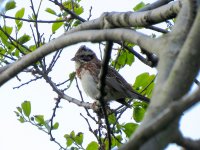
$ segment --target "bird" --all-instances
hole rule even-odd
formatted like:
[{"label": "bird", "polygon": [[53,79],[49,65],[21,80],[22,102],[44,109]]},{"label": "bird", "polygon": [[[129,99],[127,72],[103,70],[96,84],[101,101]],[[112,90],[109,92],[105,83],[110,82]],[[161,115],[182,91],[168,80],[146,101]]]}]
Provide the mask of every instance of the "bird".
[{"label": "bird", "polygon": [[[91,99],[96,100],[98,93],[99,95],[99,90],[97,86],[99,81],[99,74],[101,69],[101,65],[102,63],[97,57],[95,53],[89,48],[84,45],[82,45],[78,50],[75,55],[71,60],[76,62],[75,63],[75,68],[77,77],[80,79],[84,91]],[[105,102],[116,101],[124,105],[129,106],[131,106],[124,99],[129,98],[138,99],[147,103],[149,103],[150,99],[142,95],[135,91],[129,83],[112,67],[108,65],[108,68],[105,81],[105,89],[104,89],[106,94],[103,98]]]}]

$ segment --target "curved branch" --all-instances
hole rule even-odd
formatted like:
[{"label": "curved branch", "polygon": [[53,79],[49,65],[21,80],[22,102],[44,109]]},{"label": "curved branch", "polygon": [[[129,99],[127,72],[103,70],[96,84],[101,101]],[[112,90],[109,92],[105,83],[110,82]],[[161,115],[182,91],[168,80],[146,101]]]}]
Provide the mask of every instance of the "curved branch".
[{"label": "curved branch", "polygon": [[160,23],[167,20],[175,17],[179,11],[181,6],[179,1],[175,1],[175,2],[170,3],[158,8],[152,10],[141,12],[117,12],[103,13],[99,18],[86,22],[85,22],[77,27],[68,32],[69,33],[76,32],[82,30],[100,29],[104,28],[117,27],[140,27],[149,26],[158,23]]},{"label": "curved branch", "polygon": [[148,26],[162,22],[166,20],[174,18],[176,16],[180,9],[180,3],[176,2],[170,3],[168,4],[152,10],[141,12],[116,12],[106,13],[102,14],[104,15],[103,19],[104,19],[101,26],[102,28],[119,27],[143,27]]},{"label": "curved branch", "polygon": [[200,139],[196,140],[192,140],[192,139],[185,137],[187,138],[183,137],[183,136],[179,131],[178,136],[175,140],[174,142],[179,145],[183,147],[185,148],[183,149],[198,150],[200,146]]},{"label": "curved branch", "polygon": [[181,116],[183,112],[191,107],[198,102],[199,102],[200,98],[200,88],[193,93],[193,94],[189,96],[187,95],[182,98],[182,99],[175,101],[168,106],[165,110],[156,117],[149,122],[140,132],[135,132],[131,140],[126,144],[121,146],[119,150],[126,150],[135,149],[139,149],[141,145],[142,145],[148,140],[159,132],[165,129],[172,123],[180,116]]},{"label": "curved branch", "polygon": [[141,11],[145,11],[154,9],[164,5],[170,2],[170,1],[174,1],[172,0],[159,0],[155,2],[151,4],[150,4],[139,10],[139,13]]},{"label": "curved branch", "polygon": [[[178,89],[177,86],[174,86],[169,88],[169,84],[167,82],[170,72],[173,72],[172,69],[179,54],[182,50],[181,49],[185,43],[184,43],[187,37],[188,40],[188,35],[191,27],[194,21],[195,12],[196,7],[196,3],[194,3],[194,1],[183,0],[185,1],[182,1],[183,5],[181,10],[177,18],[177,21],[171,33],[169,33],[162,36],[164,37],[159,38],[160,42],[157,44],[161,44],[159,45],[154,45],[158,48],[160,47],[159,56],[160,61],[158,65],[158,70],[159,72],[157,80],[157,84],[154,90],[156,94],[154,100],[153,99],[151,103],[153,107],[158,107],[163,106],[164,103],[168,103],[174,99],[181,98],[179,97],[172,97],[178,94],[174,92]],[[181,87],[180,83],[186,80],[184,80],[177,82],[177,80],[172,80],[174,81],[169,83],[176,83],[180,85]],[[186,63],[184,62],[185,63],[182,62],[177,69],[183,68],[183,64],[186,65]],[[169,90],[173,93],[170,94],[165,91]],[[158,111],[158,109],[154,109],[151,110],[154,111]],[[184,59],[180,59],[178,60],[184,61],[186,60]],[[176,77],[178,77],[176,73],[178,72],[174,72]],[[166,88],[164,83],[168,84]],[[187,65],[191,65],[188,61]],[[160,101],[156,101],[156,99],[160,99]],[[164,87],[161,90],[160,86]],[[191,51],[190,52],[189,48],[188,49],[189,54]],[[159,46],[162,44],[162,47]],[[163,109],[164,108],[159,108],[159,109]],[[189,84],[186,85],[190,86]],[[184,87],[182,86],[183,87],[179,89],[181,89]],[[171,94],[174,93],[175,95]],[[181,93],[184,94],[186,93]]]},{"label": "curved branch", "polygon": [[55,84],[47,74],[42,72],[38,69],[36,68],[38,73],[43,76],[43,77],[50,86],[52,87],[53,91],[55,91],[58,95],[58,99],[62,98],[63,99],[68,100],[66,101],[71,102],[79,106],[81,106],[87,109],[93,109],[93,107],[91,103],[81,101],[71,97],[65,94],[64,92],[57,88],[56,84]]},{"label": "curved branch", "polygon": [[[180,99],[189,89],[199,68],[200,62],[199,64],[200,51],[197,49],[200,47],[200,43],[198,42],[200,29],[196,29],[193,34],[187,29],[194,25],[194,14],[193,10],[195,5],[193,5],[194,1],[183,0],[183,6],[179,15],[186,15],[183,17],[177,17],[180,18],[176,21],[186,19],[188,25],[178,25],[187,27],[184,31],[182,27],[177,31],[173,30],[174,33],[170,33],[163,36],[163,43],[161,42],[159,44],[163,46],[156,45],[163,51],[160,51],[158,69],[158,74],[157,83],[155,87],[152,99],[142,124],[134,134],[139,135],[143,130],[147,131],[146,128],[151,122],[155,118],[166,109],[169,105],[174,100]],[[178,124],[174,122],[174,126],[162,132],[158,135],[152,134],[147,143],[144,144],[139,148],[144,149],[151,145],[153,149],[159,149],[165,147],[168,142],[171,140],[164,137],[171,137],[171,132]],[[162,143],[155,143],[156,138],[165,138]],[[133,136],[130,140],[128,145],[133,142],[137,140]],[[200,20],[200,18],[196,17],[195,22]],[[185,40],[191,42],[186,44]],[[190,38],[188,34],[192,34]],[[200,23],[198,22],[196,28]],[[181,30],[184,33],[180,33]],[[192,41],[195,42],[197,43],[192,43]],[[184,86],[182,84],[184,81]],[[187,47],[183,48],[187,45]]]},{"label": "curved branch", "polygon": [[0,74],[10,67],[12,64],[7,64],[6,66],[0,67]]},{"label": "curved branch", "polygon": [[[186,41],[185,41],[180,53],[177,58],[170,74],[169,75],[168,81],[165,87],[169,90],[164,93],[169,94],[169,96],[174,95],[176,95],[176,97],[179,97],[184,94],[190,89],[191,85],[193,82],[199,71],[200,65],[200,53],[199,49],[200,45],[199,39],[200,27],[199,29],[200,21],[200,6],[198,9],[198,13],[196,17],[192,27],[189,34],[188,35]],[[184,86],[181,85],[180,82],[181,84],[184,80]],[[170,87],[170,83],[171,85],[173,82],[173,87]]]},{"label": "curved branch", "polygon": [[55,51],[70,45],[75,44],[81,42],[92,41],[90,42],[106,41],[110,41],[108,40],[115,41],[126,41],[137,44],[143,48],[145,49],[149,49],[149,45],[152,45],[151,53],[152,52],[157,52],[153,50],[155,50],[152,43],[154,40],[147,36],[141,33],[128,29],[122,29],[118,28],[120,29],[113,29],[95,30],[91,30],[81,31],[69,34],[65,34],[50,42],[40,47],[36,50],[35,51],[24,56],[10,67],[0,74],[0,85],[4,84],[7,81],[32,64],[43,57]]}]

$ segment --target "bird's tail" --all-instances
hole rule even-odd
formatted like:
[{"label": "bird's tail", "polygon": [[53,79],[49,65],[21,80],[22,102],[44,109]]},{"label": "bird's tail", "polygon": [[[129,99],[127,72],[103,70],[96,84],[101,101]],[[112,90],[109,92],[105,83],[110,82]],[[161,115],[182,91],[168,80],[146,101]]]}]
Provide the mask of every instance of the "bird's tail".
[{"label": "bird's tail", "polygon": [[140,94],[135,91],[132,91],[132,95],[131,93],[132,96],[130,97],[137,99],[138,99],[144,102],[149,103],[150,103],[150,99]]},{"label": "bird's tail", "polygon": [[140,94],[138,94],[138,99],[147,103],[150,103],[150,99]]}]

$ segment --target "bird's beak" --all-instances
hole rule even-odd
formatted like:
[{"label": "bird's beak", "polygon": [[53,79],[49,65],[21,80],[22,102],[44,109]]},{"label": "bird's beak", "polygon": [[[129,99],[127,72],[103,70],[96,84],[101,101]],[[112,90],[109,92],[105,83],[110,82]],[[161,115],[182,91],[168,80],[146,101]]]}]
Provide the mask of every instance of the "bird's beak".
[{"label": "bird's beak", "polygon": [[78,58],[74,57],[70,60],[72,61],[76,61],[76,59]]}]

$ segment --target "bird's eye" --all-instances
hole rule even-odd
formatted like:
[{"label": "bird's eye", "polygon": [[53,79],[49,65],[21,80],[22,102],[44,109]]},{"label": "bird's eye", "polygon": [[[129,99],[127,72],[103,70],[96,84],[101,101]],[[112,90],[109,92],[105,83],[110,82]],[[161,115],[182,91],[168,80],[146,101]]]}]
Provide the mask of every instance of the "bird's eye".
[{"label": "bird's eye", "polygon": [[92,60],[93,59],[93,55],[80,55],[80,59],[87,62],[88,61]]}]

